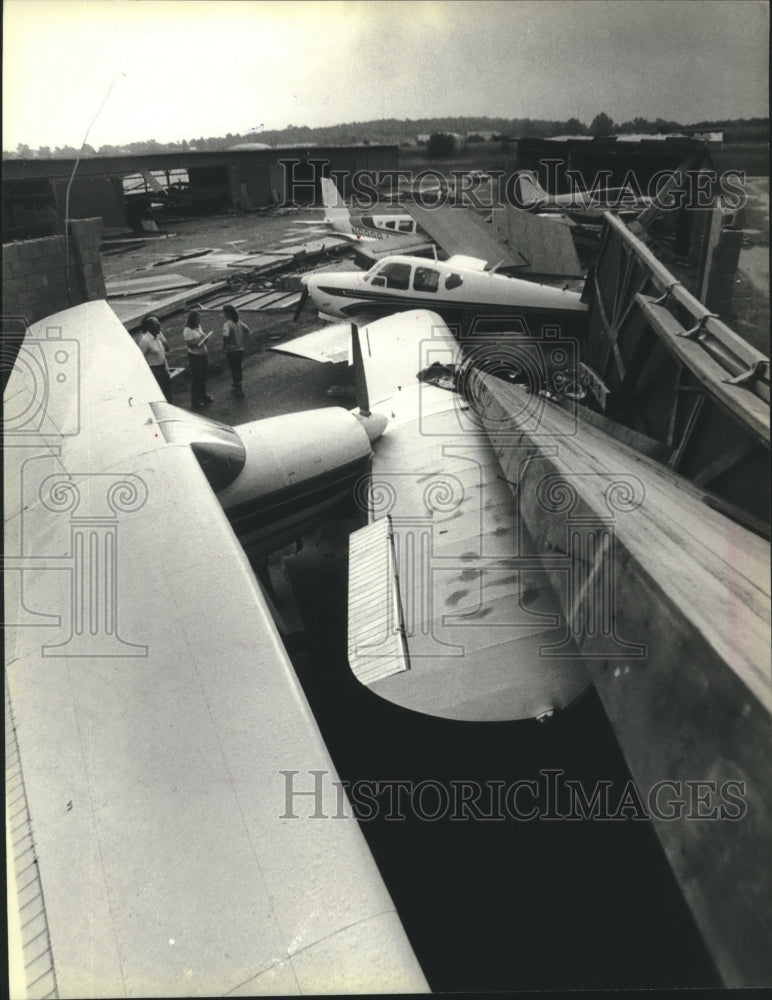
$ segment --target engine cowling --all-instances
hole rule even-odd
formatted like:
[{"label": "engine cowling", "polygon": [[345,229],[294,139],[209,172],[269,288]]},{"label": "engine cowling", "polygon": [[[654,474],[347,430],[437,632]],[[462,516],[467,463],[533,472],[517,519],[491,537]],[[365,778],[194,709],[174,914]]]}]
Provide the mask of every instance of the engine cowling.
[{"label": "engine cowling", "polygon": [[234,430],[244,445],[246,456],[243,468],[234,481],[217,494],[221,504],[243,546],[252,554],[273,551],[293,540],[310,528],[321,515],[350,494],[358,480],[369,470],[371,456],[370,437],[360,421],[346,409],[332,407],[268,418],[236,426]]}]

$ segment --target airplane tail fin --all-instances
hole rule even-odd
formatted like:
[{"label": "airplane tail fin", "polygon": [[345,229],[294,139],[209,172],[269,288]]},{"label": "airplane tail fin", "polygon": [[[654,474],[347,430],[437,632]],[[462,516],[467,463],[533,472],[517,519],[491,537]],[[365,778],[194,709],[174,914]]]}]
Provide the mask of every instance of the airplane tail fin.
[{"label": "airplane tail fin", "polygon": [[523,206],[529,206],[547,201],[548,197],[547,193],[541,186],[535,174],[528,171],[523,171],[518,174],[517,181],[517,196],[519,203]]},{"label": "airplane tail fin", "polygon": [[323,177],[320,182],[321,186],[323,202],[326,211],[324,221],[332,226],[335,231],[342,233],[353,233],[349,212],[337,187],[332,179]]}]

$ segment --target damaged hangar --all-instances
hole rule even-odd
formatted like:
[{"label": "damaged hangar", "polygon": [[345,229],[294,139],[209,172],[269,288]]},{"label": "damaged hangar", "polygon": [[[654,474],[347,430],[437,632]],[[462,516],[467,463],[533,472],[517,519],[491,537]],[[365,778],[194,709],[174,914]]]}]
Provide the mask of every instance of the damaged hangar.
[{"label": "damaged hangar", "polygon": [[[71,159],[29,159],[9,160],[4,163],[3,190],[3,242],[52,235],[63,231],[69,187],[69,218],[102,217],[106,228],[140,227],[139,221],[160,195],[153,187],[152,175],[166,174],[162,201],[182,210],[193,205],[201,212],[249,211],[273,204],[314,202],[318,196],[318,179],[334,170],[344,172],[397,170],[399,150],[393,144],[343,147],[292,147],[198,152],[194,151],[117,156],[91,156],[78,161]],[[145,181],[137,193],[127,192],[124,179],[138,175]]]}]

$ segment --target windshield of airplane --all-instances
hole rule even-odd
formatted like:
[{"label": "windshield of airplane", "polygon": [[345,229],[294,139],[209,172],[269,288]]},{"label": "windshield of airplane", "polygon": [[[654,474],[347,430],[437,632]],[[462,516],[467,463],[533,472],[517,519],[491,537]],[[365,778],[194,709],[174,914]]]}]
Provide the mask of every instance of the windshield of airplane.
[{"label": "windshield of airplane", "polygon": [[371,284],[398,290],[408,290],[410,284],[411,270],[410,264],[391,262],[382,264],[368,275],[368,279]]}]

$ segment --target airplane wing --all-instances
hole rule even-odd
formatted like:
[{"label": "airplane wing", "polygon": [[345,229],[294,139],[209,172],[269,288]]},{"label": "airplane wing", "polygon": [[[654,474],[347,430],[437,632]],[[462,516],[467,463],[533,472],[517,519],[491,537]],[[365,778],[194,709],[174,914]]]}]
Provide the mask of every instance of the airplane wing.
[{"label": "airplane wing", "polygon": [[502,267],[522,269],[529,266],[529,259],[518,248],[505,245],[486,222],[471,209],[441,205],[430,208],[424,208],[414,203],[406,202],[405,208],[423,230],[429,234],[449,256],[461,254],[481,258],[491,266],[501,263]]},{"label": "airplane wing", "polygon": [[291,340],[277,345],[271,348],[272,352],[292,354],[322,363],[339,363],[345,361],[350,362],[351,352],[351,322],[329,324],[323,329]]},{"label": "airplane wing", "polygon": [[369,514],[371,523],[351,536],[349,563],[349,663],[358,679],[384,698],[416,711],[447,718],[482,721],[538,717],[570,704],[590,683],[585,670],[567,655],[560,659],[543,659],[540,649],[560,642],[565,632],[545,572],[530,555],[516,518],[516,508],[493,451],[467,402],[454,389],[462,360],[459,347],[441,316],[424,310],[396,314],[359,327],[354,357],[364,369],[370,410],[388,420],[383,434],[373,444],[372,473],[358,498]]},{"label": "airplane wing", "polygon": [[357,264],[367,269],[380,260],[385,257],[397,254],[420,255],[433,251],[435,244],[422,233],[410,235],[387,235],[381,238],[370,238],[341,234],[351,242]]},{"label": "airplane wing", "polygon": [[166,443],[149,407],[161,394],[138,349],[105,302],[91,302],[53,316],[30,329],[20,350],[5,393],[5,512],[7,791],[9,922],[17,994],[69,997],[423,991],[426,983],[356,821],[340,806],[335,770],[251,569],[189,446]]},{"label": "airplane wing", "polygon": [[569,226],[557,225],[553,221],[508,205],[493,211],[493,229],[505,246],[516,249],[528,262],[527,266],[518,272],[518,276],[551,277],[579,277],[583,274]]}]

